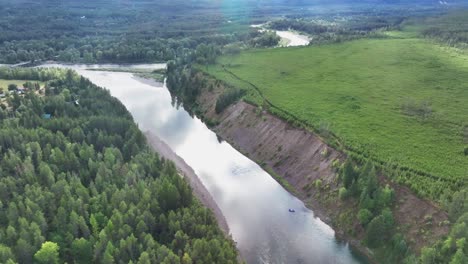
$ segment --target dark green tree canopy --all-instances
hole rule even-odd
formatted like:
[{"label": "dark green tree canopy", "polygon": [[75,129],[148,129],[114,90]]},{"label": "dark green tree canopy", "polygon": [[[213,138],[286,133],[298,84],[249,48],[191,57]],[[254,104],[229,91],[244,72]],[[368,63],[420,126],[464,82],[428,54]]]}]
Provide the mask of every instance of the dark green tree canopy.
[{"label": "dark green tree canopy", "polygon": [[[0,78],[2,73],[12,77],[22,75],[30,80],[47,80],[45,97],[31,92],[16,98],[18,108],[9,108],[0,123],[0,263],[130,263],[204,263],[205,259],[219,263],[237,263],[237,253],[233,242],[227,239],[217,226],[214,216],[206,211],[193,196],[191,188],[183,178],[179,176],[173,164],[160,158],[147,146],[145,138],[138,129],[125,107],[107,91],[97,87],[72,71],[54,69],[48,70],[0,69]],[[68,103],[65,97],[80,97],[80,106]],[[50,114],[51,118],[44,118],[43,114]]]}]

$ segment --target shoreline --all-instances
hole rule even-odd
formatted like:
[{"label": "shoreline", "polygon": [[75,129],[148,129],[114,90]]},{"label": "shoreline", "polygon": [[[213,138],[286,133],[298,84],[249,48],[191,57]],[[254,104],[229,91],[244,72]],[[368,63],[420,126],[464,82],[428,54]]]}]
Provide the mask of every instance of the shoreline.
[{"label": "shoreline", "polygon": [[[307,153],[300,149],[300,142],[307,142],[320,151],[325,144],[318,138],[303,129],[293,127],[274,115],[269,113],[263,113],[267,118],[263,123],[274,123],[271,127],[275,133],[261,137],[253,136],[259,131],[264,131],[268,126],[260,125],[261,129],[256,128],[252,121],[256,118],[254,109],[255,107],[244,102],[240,101],[232,105],[219,114],[216,119],[220,122],[216,127],[209,128],[238,151],[261,166],[276,181],[292,195],[299,199],[307,208],[313,211],[314,217],[319,219],[334,230],[336,239],[347,243],[353,254],[362,260],[369,264],[378,264],[372,251],[361,243],[357,238],[351,236],[333,222],[337,215],[333,211],[337,208],[327,208],[326,204],[314,196],[324,194],[317,189],[311,197],[304,193],[304,181],[300,180],[297,173],[302,174],[303,170],[292,172],[288,169],[284,170],[284,166],[297,170],[297,159],[285,163],[290,163],[278,166],[277,159],[288,158],[271,155],[276,158],[268,158],[262,155],[258,155],[258,149],[254,147],[255,143],[262,142],[262,150],[266,145],[276,146],[278,141],[274,140],[270,141],[266,138],[276,137],[283,138],[289,138],[292,134],[295,139],[301,139],[295,142],[282,143],[283,150],[299,149],[297,153],[292,152],[290,157],[308,156],[309,158],[307,163],[314,164],[314,166],[305,165],[301,161],[299,166],[310,167],[310,171],[313,171],[312,167],[320,164],[319,171],[314,172],[314,176],[332,184],[333,180],[331,169],[331,163],[335,158],[339,159],[343,158],[342,154],[327,147],[331,153],[329,157],[325,159],[321,158],[317,159],[316,151]],[[283,179],[292,189],[291,191],[278,179],[271,175],[271,171]],[[264,149],[266,152],[275,151],[276,147],[272,147],[270,150]],[[276,134],[277,130],[282,130],[285,134]],[[237,128],[229,124],[238,123]],[[290,148],[286,147],[289,144],[294,146]]]},{"label": "shoreline", "polygon": [[[181,158],[164,142],[151,132],[147,131],[144,133],[151,147],[160,155],[165,158],[174,162],[179,171],[188,181],[194,193],[197,197],[204,205],[212,210],[218,222],[219,226],[227,236],[230,236],[228,226],[224,216],[211,195],[190,166]],[[311,201],[301,193],[299,186],[282,176],[280,176],[290,184],[294,190],[294,192],[286,188],[289,193],[301,200],[306,207],[313,211],[314,217],[319,219],[326,224],[334,229],[336,239],[347,243],[354,255],[361,259],[365,259],[366,263],[373,264],[377,263],[374,259],[372,253],[357,240],[349,236],[341,230],[336,228],[323,205],[318,201],[314,199]],[[235,140],[225,138],[225,133],[223,133],[222,125],[208,128],[221,138],[229,143],[235,149],[259,165],[262,164],[248,151],[239,146]],[[148,84],[162,84],[156,80],[142,77],[134,74],[135,79]],[[231,114],[229,108],[235,108],[236,104],[231,106],[218,116],[224,121]],[[274,167],[268,166],[266,168],[262,166],[263,169],[270,169],[274,171]],[[278,182],[284,187],[283,184],[272,176]],[[273,115],[267,114],[271,117],[277,119]],[[239,253],[241,259],[242,257]]]},{"label": "shoreline", "polygon": [[271,31],[275,32],[276,35],[281,38],[280,42],[278,46],[279,47],[290,47],[305,46],[309,45],[310,41],[311,41],[311,37],[308,36],[299,32],[291,30],[280,30],[270,29],[263,27],[268,23],[262,23],[264,24],[250,25],[251,28],[255,28],[256,29],[260,32],[267,31]]},{"label": "shoreline", "polygon": [[152,149],[156,152],[162,157],[173,162],[179,172],[187,181],[191,187],[194,194],[201,203],[212,211],[217,221],[218,225],[223,232],[227,237],[230,237],[230,233],[228,225],[226,220],[221,210],[207,189],[191,167],[180,157],[164,142],[157,136],[149,131],[145,131],[144,134],[147,140]]},{"label": "shoreline", "polygon": [[[202,119],[208,120],[214,124],[210,129],[244,155],[259,164],[267,171],[271,171],[279,177],[271,176],[290,192],[289,187],[294,190],[293,194],[314,212],[315,216],[334,229],[336,239],[346,241],[356,255],[365,259],[370,263],[378,263],[376,252],[372,250],[362,243],[365,236],[365,229],[359,224],[356,214],[352,212],[358,208],[355,199],[343,200],[337,199],[340,186],[334,166],[335,161],[344,162],[347,154],[328,145],[316,134],[306,129],[293,126],[283,119],[267,111],[259,112],[257,107],[241,100],[229,106],[220,113],[216,113],[215,109],[216,101],[225,88],[221,87],[211,92],[204,88],[196,99]],[[429,201],[418,197],[406,187],[393,182],[382,175],[379,180],[382,186],[387,185],[391,186],[395,192],[395,203],[392,210],[397,224],[405,234],[405,239],[409,242],[409,246],[414,254],[418,254],[421,248],[432,243],[448,232],[448,227],[438,223],[443,223],[447,218],[447,214],[442,210]],[[432,231],[430,236],[425,236],[419,232],[421,225]],[[425,215],[430,215],[433,220],[429,227],[424,221]],[[315,184],[320,181],[320,185]]]},{"label": "shoreline", "polygon": [[[305,206],[313,211],[315,216],[334,229],[336,239],[347,243],[355,256],[367,263],[378,263],[376,253],[361,242],[365,236],[365,231],[358,221],[354,211],[357,207],[356,200],[343,200],[337,199],[340,185],[337,179],[337,173],[334,165],[335,161],[344,162],[346,154],[326,144],[321,137],[306,129],[295,127],[279,117],[266,111],[259,113],[257,107],[241,100],[229,106],[220,113],[216,113],[215,104],[223,89],[214,90],[202,89],[196,100],[200,111],[199,115],[202,120],[207,120],[215,124],[209,128],[242,154],[258,164],[286,189],[304,203]],[[402,227],[413,251],[417,255],[420,248],[448,232],[448,228],[443,225],[438,225],[448,218],[444,211],[424,199],[418,197],[405,186],[401,186],[381,176],[379,181],[384,185],[388,184],[394,189],[396,198],[395,204],[392,208],[398,226]],[[431,236],[425,237],[418,232],[420,226],[424,225],[424,215],[430,215],[434,220],[428,228],[433,231]],[[291,186],[293,191],[286,187],[282,183]]]},{"label": "shoreline", "polygon": [[[201,203],[212,211],[217,221],[219,227],[227,237],[231,237],[230,231],[225,217],[221,210],[212,196],[193,169],[180,157],[162,140],[155,134],[149,131],[143,131],[150,147],[162,157],[173,162],[179,172],[187,181],[191,187],[194,194]],[[134,74],[133,77],[134,78],[141,82],[152,85],[159,84],[157,85],[164,84],[156,80],[142,77]]]},{"label": "shoreline", "polygon": [[287,40],[287,44],[283,46],[288,47],[306,46],[310,44],[310,39],[308,36],[304,35],[291,31],[282,31],[276,30],[276,35],[277,35],[283,39]]},{"label": "shoreline", "polygon": [[[357,238],[347,235],[343,230],[336,226],[334,224],[324,205],[320,203],[317,199],[310,199],[300,191],[300,186],[291,183],[291,181],[278,174],[279,179],[272,175],[270,171],[274,173],[274,169],[268,166],[261,166],[259,160],[256,160],[250,153],[245,151],[232,140],[228,140],[222,137],[218,130],[214,129],[213,132],[225,141],[227,142],[234,148],[245,156],[252,160],[262,168],[289,193],[301,201],[305,207],[313,211],[314,217],[318,219],[333,229],[334,233],[335,239],[339,241],[344,242],[349,246],[352,251],[352,254],[357,256],[361,259],[365,259],[368,264],[378,264],[377,260],[375,259],[372,251],[361,243]],[[285,181],[289,186],[285,186],[281,179]],[[292,188],[292,190],[288,188],[288,187]]]}]

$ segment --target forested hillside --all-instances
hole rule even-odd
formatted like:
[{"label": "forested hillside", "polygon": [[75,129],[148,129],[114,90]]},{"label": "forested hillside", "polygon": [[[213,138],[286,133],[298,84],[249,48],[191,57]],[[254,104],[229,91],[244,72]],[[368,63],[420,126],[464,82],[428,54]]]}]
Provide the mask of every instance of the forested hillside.
[{"label": "forested hillside", "polygon": [[[14,1],[0,0],[0,63],[14,63],[28,61],[52,60],[66,62],[82,62],[86,63],[107,62],[129,63],[166,61],[178,57],[201,44],[223,46],[229,43],[238,43],[242,46],[255,46],[266,33],[249,28],[249,25],[261,23],[277,18],[293,18],[313,16],[323,17],[332,14],[340,20],[349,15],[353,16],[376,12],[384,15],[396,11],[398,15],[407,15],[409,10],[414,11],[417,6],[424,10],[439,10],[437,1],[423,0],[418,2],[373,0],[365,1],[338,0],[333,2],[333,9],[327,8],[331,1],[305,0],[288,1],[284,0],[266,0],[212,1],[208,0],[188,1],[183,0],[159,1],[81,0],[77,1],[41,0],[40,1],[20,0]],[[379,4],[392,4],[391,8],[384,12],[375,6]],[[367,26],[377,27],[387,23],[378,20]],[[322,34],[319,41],[332,39],[328,34]],[[342,36],[347,39],[351,36]]]},{"label": "forested hillside", "polygon": [[289,8],[281,9],[277,7],[257,6],[255,2],[246,1],[245,5],[234,5],[209,0],[195,1],[176,0],[172,1],[126,1],[108,0],[62,1],[52,0],[30,1],[0,1],[0,63],[13,63],[25,61],[55,60],[65,62],[82,62],[86,63],[105,62],[116,62],[125,63],[166,61],[194,49],[200,44],[223,45],[237,41],[246,42],[260,37],[265,34],[248,28],[249,23],[279,12],[288,12]]},{"label": "forested hillside", "polygon": [[226,239],[218,227],[211,212],[200,205],[186,182],[177,172],[173,164],[160,158],[148,148],[144,137],[123,105],[105,90],[99,88],[70,70],[47,69],[27,70],[0,69],[1,79],[46,80],[45,90],[31,91],[24,95],[12,94],[0,110],[0,263],[212,263],[236,263],[237,253],[232,241]]}]

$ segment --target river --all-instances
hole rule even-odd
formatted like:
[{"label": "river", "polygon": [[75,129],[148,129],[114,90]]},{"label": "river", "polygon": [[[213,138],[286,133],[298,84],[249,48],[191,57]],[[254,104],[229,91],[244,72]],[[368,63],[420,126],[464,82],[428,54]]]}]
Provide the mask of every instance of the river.
[{"label": "river", "polygon": [[308,36],[303,35],[296,33],[292,31],[276,31],[276,34],[283,39],[287,41],[286,42],[285,46],[289,47],[294,46],[304,46],[308,45],[310,41]]},{"label": "river", "polygon": [[[282,40],[279,45],[282,46],[290,47],[295,46],[307,46],[310,42],[310,37],[303,35],[291,30],[287,30],[289,31],[275,31],[276,35],[280,37]],[[260,31],[265,31],[265,24],[256,24],[254,25],[250,25],[250,27],[255,28]]]},{"label": "river", "polygon": [[[150,131],[162,140],[195,171],[218,205],[226,219],[233,239],[247,263],[308,263],[325,264],[342,263],[350,264],[364,263],[350,249],[347,243],[337,240],[333,229],[314,216],[313,211],[307,209],[301,201],[289,193],[258,165],[239,152],[226,142],[220,140],[200,119],[190,116],[182,107],[178,108],[171,104],[171,96],[165,85],[146,81],[135,77],[130,73],[94,71],[85,70],[91,66],[60,66],[72,68],[96,84],[107,89],[127,107],[143,132]],[[157,69],[165,65],[152,65]],[[111,65],[104,65],[105,69]],[[296,212],[289,212],[290,208]]]}]

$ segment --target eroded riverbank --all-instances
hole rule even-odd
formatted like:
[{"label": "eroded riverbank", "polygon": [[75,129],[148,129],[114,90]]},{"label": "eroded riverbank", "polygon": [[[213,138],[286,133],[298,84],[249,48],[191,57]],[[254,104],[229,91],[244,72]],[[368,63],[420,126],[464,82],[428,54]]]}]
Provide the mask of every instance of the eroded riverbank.
[{"label": "eroded riverbank", "polygon": [[[258,165],[240,153],[228,143],[219,139],[201,120],[188,114],[183,108],[174,104],[170,94],[166,87],[136,78],[131,73],[84,71],[83,75],[95,83],[110,90],[111,94],[119,99],[129,110],[142,131],[149,131],[157,136],[190,166],[211,195],[225,217],[231,234],[243,258],[248,263],[362,263],[350,250],[347,243],[335,239],[335,232],[321,220],[315,217],[313,212],[305,207],[301,201],[289,193]],[[294,214],[288,210],[293,208]]]},{"label": "eroded riverbank", "polygon": [[[243,259],[248,263],[366,263],[351,251],[347,242],[336,238],[335,231],[322,221],[297,198],[289,193],[260,166],[242,154],[227,142],[222,140],[198,118],[189,114],[183,107],[175,103],[166,86],[155,82],[141,79],[128,72],[107,72],[86,70],[89,66],[65,66],[74,69],[94,83],[109,90],[112,95],[120,100],[130,112],[141,130],[153,133],[190,167],[217,204],[227,223],[230,233],[238,248]],[[161,142],[152,139],[151,144],[161,148]]]},{"label": "eroded riverbank", "polygon": [[[212,129],[241,152],[254,160],[263,167],[277,175],[277,179],[281,182],[285,181],[302,201],[318,216],[325,222],[334,227],[339,237],[343,238],[368,257],[374,259],[373,252],[361,243],[365,237],[365,231],[357,218],[358,200],[352,199],[342,200],[338,198],[338,191],[341,186],[338,179],[337,166],[344,161],[346,157],[343,153],[328,146],[320,137],[309,131],[302,128],[296,128],[280,118],[242,101],[235,103],[219,114],[215,110],[215,106],[218,96],[223,93],[223,89],[202,89],[201,94],[197,99],[198,109],[209,122],[216,125]],[[448,219],[445,211],[428,201],[418,197],[406,187],[393,183],[381,174],[380,180],[383,185],[389,184],[395,191],[395,204],[392,210],[400,232],[404,232],[413,251],[417,253],[423,246],[432,244],[438,239],[448,233],[448,226],[444,224]],[[421,226],[430,229],[430,233],[420,233]],[[427,222],[428,216],[432,220]]]}]

